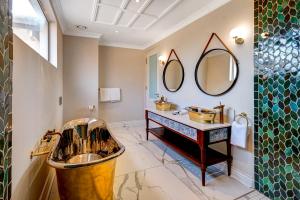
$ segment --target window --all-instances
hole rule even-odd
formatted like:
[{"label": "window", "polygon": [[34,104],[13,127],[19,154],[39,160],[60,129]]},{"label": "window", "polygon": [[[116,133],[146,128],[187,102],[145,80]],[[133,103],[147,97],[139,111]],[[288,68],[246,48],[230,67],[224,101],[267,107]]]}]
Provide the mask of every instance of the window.
[{"label": "window", "polygon": [[14,34],[18,36],[21,39],[28,45],[36,51],[43,57],[48,60],[48,29],[49,27],[48,22],[37,0],[13,0],[13,28]]},{"label": "window", "polygon": [[158,57],[157,59],[157,54],[156,54],[149,57],[149,98],[152,99],[156,99],[157,97],[157,63]]}]

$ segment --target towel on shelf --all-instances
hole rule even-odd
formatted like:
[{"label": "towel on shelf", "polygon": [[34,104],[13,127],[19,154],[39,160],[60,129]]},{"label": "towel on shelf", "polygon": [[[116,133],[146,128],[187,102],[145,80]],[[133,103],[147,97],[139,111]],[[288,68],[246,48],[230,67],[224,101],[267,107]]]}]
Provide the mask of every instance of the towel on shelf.
[{"label": "towel on shelf", "polygon": [[120,92],[120,88],[110,88],[110,101],[113,102],[117,102],[121,100],[120,98],[121,98]]},{"label": "towel on shelf", "polygon": [[120,88],[100,88],[100,101],[103,102],[117,102],[121,100],[121,97],[120,92],[121,94]]},{"label": "towel on shelf", "polygon": [[246,148],[247,143],[248,129],[248,125],[244,123],[241,123],[237,121],[235,121],[232,123],[231,134],[231,144],[237,146],[244,148]]}]

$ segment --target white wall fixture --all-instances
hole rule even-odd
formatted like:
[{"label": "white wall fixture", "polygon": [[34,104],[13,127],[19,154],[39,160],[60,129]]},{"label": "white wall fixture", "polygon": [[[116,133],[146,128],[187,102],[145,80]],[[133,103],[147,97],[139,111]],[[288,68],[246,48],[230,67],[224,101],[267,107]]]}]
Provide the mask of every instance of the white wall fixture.
[{"label": "white wall fixture", "polygon": [[242,27],[238,27],[231,30],[230,35],[233,39],[234,39],[235,43],[240,45],[244,43],[246,35],[247,35],[247,31],[246,27],[240,26]]},{"label": "white wall fixture", "polygon": [[160,55],[158,59],[161,66],[164,66],[166,61],[166,56],[162,55]]},{"label": "white wall fixture", "polygon": [[121,101],[121,89],[119,88],[100,88],[100,102],[108,102],[113,103]]},{"label": "white wall fixture", "polygon": [[94,105],[89,105],[88,108],[91,113],[95,111],[96,110],[96,106]]}]

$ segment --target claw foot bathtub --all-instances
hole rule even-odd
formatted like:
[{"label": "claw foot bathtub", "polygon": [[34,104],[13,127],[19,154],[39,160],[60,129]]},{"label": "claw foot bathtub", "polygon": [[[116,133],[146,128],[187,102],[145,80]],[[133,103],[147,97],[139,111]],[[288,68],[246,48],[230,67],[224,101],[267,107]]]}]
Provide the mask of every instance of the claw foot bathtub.
[{"label": "claw foot bathtub", "polygon": [[95,119],[84,118],[70,121],[64,125],[62,135],[55,149],[52,151],[47,160],[48,164],[56,170],[58,188],[60,197],[61,200],[113,200],[113,186],[116,162],[116,158],[122,154],[125,150],[124,146],[113,137],[107,129],[104,121]]}]

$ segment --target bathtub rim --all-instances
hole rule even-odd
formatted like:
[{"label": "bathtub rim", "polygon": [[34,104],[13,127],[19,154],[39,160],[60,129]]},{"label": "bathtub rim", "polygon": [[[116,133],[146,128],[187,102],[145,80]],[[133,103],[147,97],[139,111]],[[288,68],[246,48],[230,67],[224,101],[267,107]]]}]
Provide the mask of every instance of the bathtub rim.
[{"label": "bathtub rim", "polygon": [[66,163],[62,163],[54,161],[51,159],[53,152],[52,150],[51,154],[48,156],[47,160],[47,164],[52,167],[56,169],[74,169],[82,167],[86,167],[94,165],[103,163],[105,162],[116,158],[123,154],[125,152],[125,148],[122,144],[122,146],[118,152],[104,158],[93,161],[81,163],[75,164]]},{"label": "bathtub rim", "polygon": [[[67,163],[57,162],[53,160],[52,161],[53,155],[53,154],[59,142],[60,137],[57,141],[53,148],[49,154],[47,158],[47,164],[52,167],[56,169],[73,169],[83,167],[87,167],[93,165],[100,164],[118,157],[124,153],[125,151],[125,146],[118,141],[113,135],[109,129],[110,128],[107,128],[113,140],[117,143],[120,148],[119,151],[111,155],[104,158],[88,162],[78,163],[76,164],[72,163]],[[84,118],[79,118],[82,119]],[[96,118],[91,118],[94,119]],[[101,120],[100,118],[99,120]],[[72,119],[71,121],[73,121]]]}]

